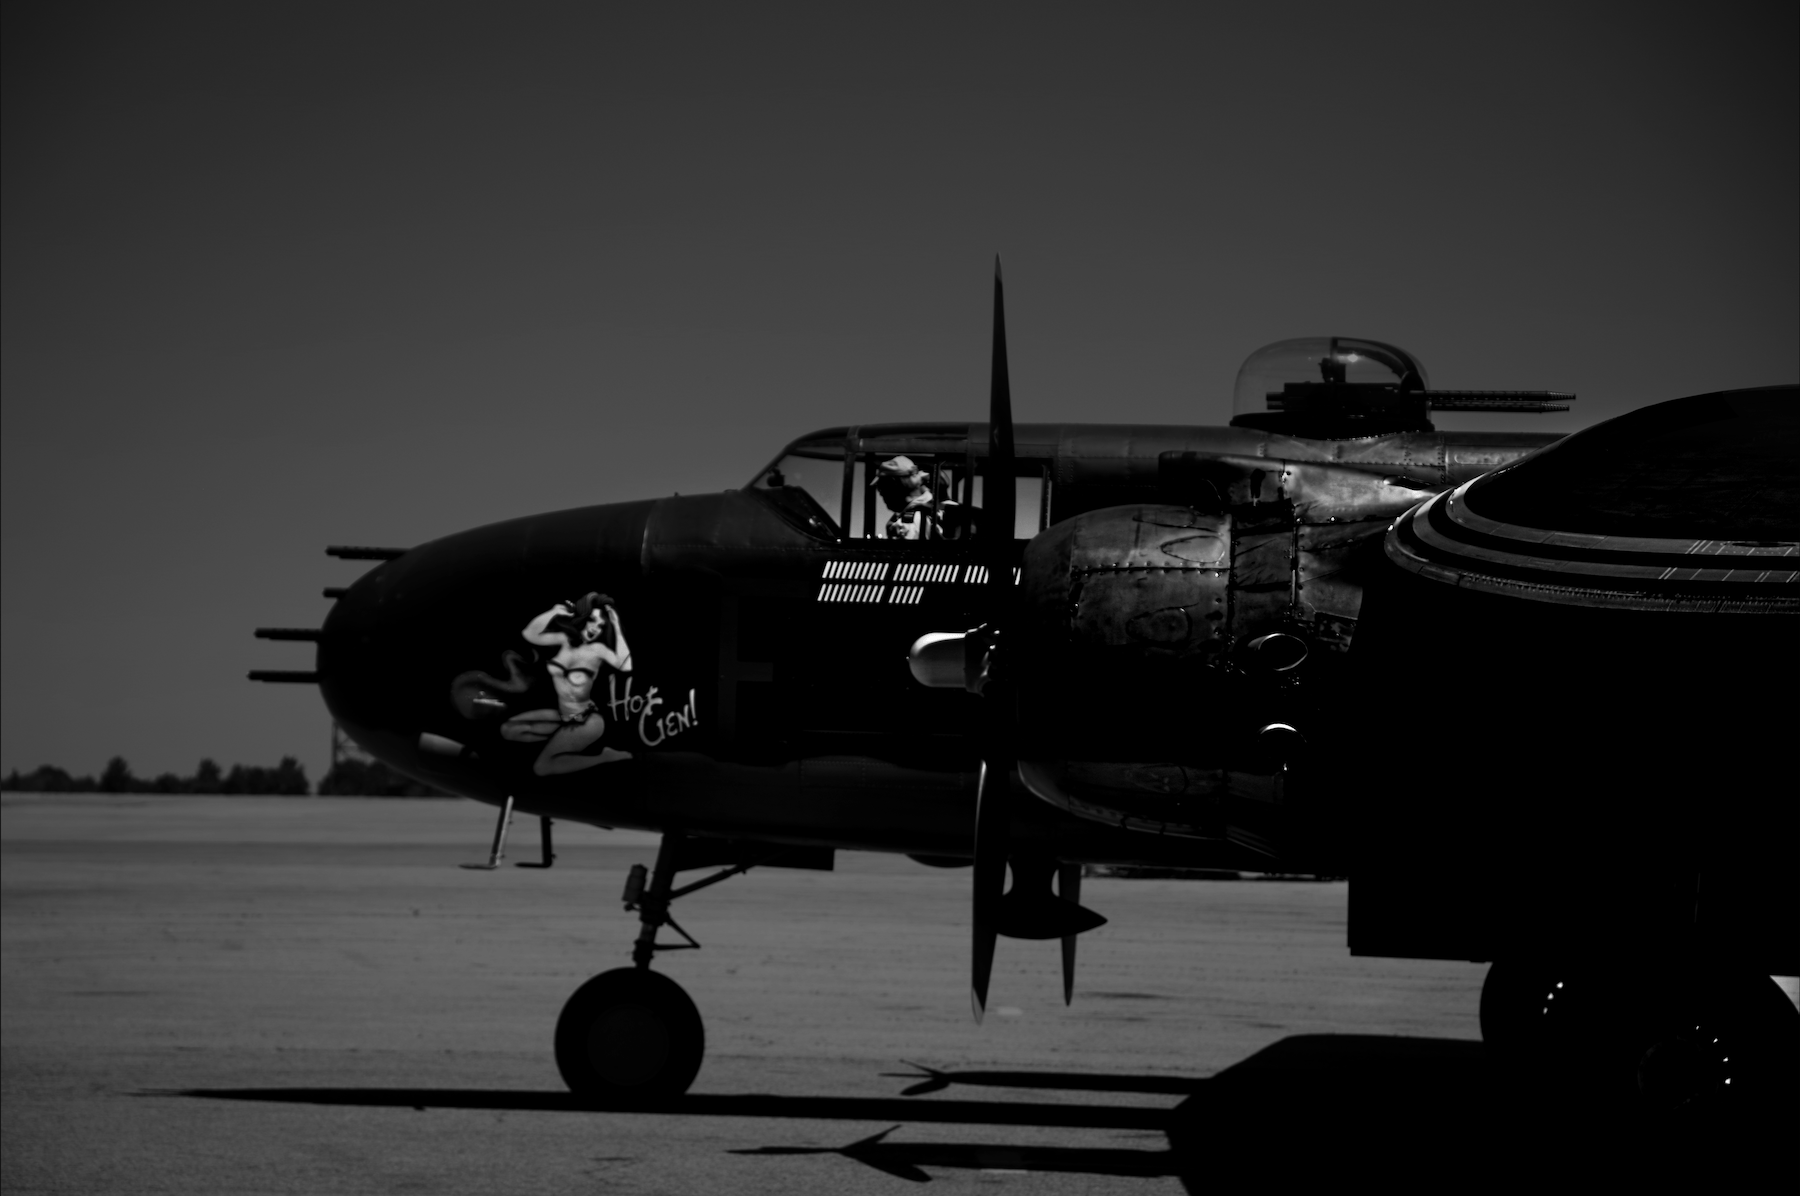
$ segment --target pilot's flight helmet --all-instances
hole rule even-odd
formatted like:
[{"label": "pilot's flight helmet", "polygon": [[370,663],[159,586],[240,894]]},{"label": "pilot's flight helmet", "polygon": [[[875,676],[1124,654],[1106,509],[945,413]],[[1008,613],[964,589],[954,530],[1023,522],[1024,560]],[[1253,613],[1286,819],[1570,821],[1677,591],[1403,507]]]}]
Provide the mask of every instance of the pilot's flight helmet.
[{"label": "pilot's flight helmet", "polygon": [[912,480],[913,476],[921,472],[912,460],[908,456],[900,455],[882,462],[878,466],[874,482],[878,484],[894,479]]},{"label": "pilot's flight helmet", "polygon": [[912,496],[925,485],[924,474],[908,456],[900,455],[882,462],[877,467],[870,481],[891,510],[899,511],[911,505]]}]

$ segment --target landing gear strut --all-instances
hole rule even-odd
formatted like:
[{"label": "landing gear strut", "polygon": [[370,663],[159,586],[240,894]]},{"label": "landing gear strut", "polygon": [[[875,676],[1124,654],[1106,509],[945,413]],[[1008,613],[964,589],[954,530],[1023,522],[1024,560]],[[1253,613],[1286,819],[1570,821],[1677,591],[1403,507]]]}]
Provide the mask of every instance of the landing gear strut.
[{"label": "landing gear strut", "polygon": [[[555,1053],[560,1074],[573,1093],[613,1108],[648,1108],[680,1097],[696,1078],[705,1052],[703,1020],[692,1000],[676,982],[649,969],[657,951],[695,949],[700,946],[669,914],[673,900],[748,870],[755,862],[740,863],[677,889],[673,879],[684,864],[684,835],[670,831],[663,836],[654,871],[647,874],[642,865],[633,865],[624,893],[625,909],[637,912],[642,926],[632,951],[633,967],[616,969],[597,975],[577,990],[564,1007],[556,1028]],[[671,926],[684,941],[668,944],[657,940],[663,925]]]}]

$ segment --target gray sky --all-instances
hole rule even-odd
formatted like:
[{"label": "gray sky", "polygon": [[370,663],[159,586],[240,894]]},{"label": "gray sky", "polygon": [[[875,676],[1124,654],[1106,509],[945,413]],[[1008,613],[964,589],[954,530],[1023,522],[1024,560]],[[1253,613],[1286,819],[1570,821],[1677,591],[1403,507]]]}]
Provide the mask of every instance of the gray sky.
[{"label": "gray sky", "polygon": [[739,486],[790,438],[829,423],[983,417],[991,254],[1006,255],[1015,404],[1019,419],[1224,423],[1237,364],[1273,339],[1336,333],[1393,340],[1422,357],[1436,385],[1575,389],[1583,398],[1561,423],[1488,415],[1477,426],[1574,427],[1687,392],[1794,381],[1798,365],[1796,7],[1792,4],[900,4],[896,5],[10,4],[6,7],[2,768],[96,770],[115,752],[142,774],[296,754],[320,776],[329,722],[313,688],[250,685],[247,668],[310,668],[308,647],[253,641],[255,625],[318,626],[324,586],[347,583],[359,567],[322,556],[325,543],[412,544],[478,523],[560,507]]}]

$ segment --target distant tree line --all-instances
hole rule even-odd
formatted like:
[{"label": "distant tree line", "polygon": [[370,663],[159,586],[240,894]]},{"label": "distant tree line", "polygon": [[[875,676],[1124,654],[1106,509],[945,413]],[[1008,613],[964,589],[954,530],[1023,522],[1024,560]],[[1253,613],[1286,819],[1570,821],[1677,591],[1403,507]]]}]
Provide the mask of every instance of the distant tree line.
[{"label": "distant tree line", "polygon": [[285,757],[273,768],[235,765],[227,772],[214,760],[203,758],[192,775],[180,776],[171,772],[152,778],[138,778],[123,758],[114,756],[99,776],[75,776],[63,769],[45,764],[29,773],[11,772],[0,783],[0,790],[55,793],[131,793],[305,795],[312,791],[304,769],[294,757]]},{"label": "distant tree line", "polygon": [[395,771],[379,761],[365,761],[344,757],[338,761],[319,782],[317,793],[322,796],[421,797],[450,796],[442,791],[415,781]]},{"label": "distant tree line", "polygon": [[[136,777],[123,757],[113,757],[99,776],[75,776],[63,769],[46,764],[26,774],[15,769],[0,780],[0,790],[47,793],[283,795],[304,796],[314,792],[303,767],[294,757],[285,757],[273,768],[235,764],[228,772],[212,759],[202,759],[191,776],[164,773],[154,778]],[[422,797],[442,796],[442,792],[404,777],[380,762],[341,758],[318,784],[317,793],[323,796]]]}]

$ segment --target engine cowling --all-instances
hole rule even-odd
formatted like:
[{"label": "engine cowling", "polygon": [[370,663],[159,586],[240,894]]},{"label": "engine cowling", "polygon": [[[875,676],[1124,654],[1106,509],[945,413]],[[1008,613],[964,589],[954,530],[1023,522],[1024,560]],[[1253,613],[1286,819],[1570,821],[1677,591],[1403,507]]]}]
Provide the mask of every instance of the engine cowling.
[{"label": "engine cowling", "polygon": [[[1280,849],[1293,780],[1308,642],[1294,633],[1264,626],[1252,637],[1234,616],[1234,516],[1176,506],[1142,505],[1090,512],[1049,528],[1028,545],[1022,566],[1020,635],[1004,648],[1008,665],[1019,677],[1020,774],[1034,794],[1077,815],[1150,832],[1229,840],[1271,855]],[[1264,733],[1274,724],[1288,727],[1287,736]]]}]

